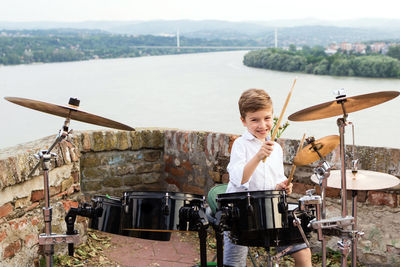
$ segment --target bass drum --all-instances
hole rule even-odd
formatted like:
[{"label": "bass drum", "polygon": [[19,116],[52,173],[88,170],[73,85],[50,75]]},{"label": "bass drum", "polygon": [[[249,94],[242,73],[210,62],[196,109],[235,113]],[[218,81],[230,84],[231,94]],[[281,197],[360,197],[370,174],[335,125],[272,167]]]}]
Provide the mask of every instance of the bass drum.
[{"label": "bass drum", "polygon": [[122,203],[120,199],[115,197],[105,196],[99,195],[101,196],[95,196],[92,200],[92,208],[96,209],[101,208],[101,216],[95,216],[90,219],[89,226],[90,228],[98,230],[105,232],[116,234],[121,234],[120,227],[120,221],[122,209]]},{"label": "bass drum", "polygon": [[195,226],[190,220],[183,219],[194,210],[204,209],[204,197],[200,195],[171,192],[125,192],[122,200],[123,204],[123,210],[121,220],[121,225],[122,235],[154,240],[166,241],[170,240],[171,232],[176,231],[183,231],[194,230]]}]

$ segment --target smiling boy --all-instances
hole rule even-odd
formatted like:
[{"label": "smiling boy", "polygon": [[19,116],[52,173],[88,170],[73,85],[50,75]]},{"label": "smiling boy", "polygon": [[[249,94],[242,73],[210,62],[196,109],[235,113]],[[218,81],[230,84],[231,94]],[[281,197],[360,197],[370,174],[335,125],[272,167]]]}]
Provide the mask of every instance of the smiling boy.
[{"label": "smiling boy", "polygon": [[[249,191],[268,190],[285,190],[289,195],[292,191],[292,184],[287,184],[288,181],[284,174],[283,161],[283,152],[281,146],[277,143],[269,139],[270,132],[273,126],[273,109],[271,97],[264,90],[258,89],[250,89],[242,93],[239,102],[239,109],[242,123],[246,130],[242,136],[236,139],[232,147],[230,161],[228,165],[229,181],[226,193]],[[228,232],[224,232],[224,266],[241,267],[246,266],[246,261],[248,248],[245,246],[236,245],[231,242]],[[296,267],[311,267],[311,250],[304,244],[295,244],[289,252],[295,260]],[[262,161],[266,158],[265,162]]]}]

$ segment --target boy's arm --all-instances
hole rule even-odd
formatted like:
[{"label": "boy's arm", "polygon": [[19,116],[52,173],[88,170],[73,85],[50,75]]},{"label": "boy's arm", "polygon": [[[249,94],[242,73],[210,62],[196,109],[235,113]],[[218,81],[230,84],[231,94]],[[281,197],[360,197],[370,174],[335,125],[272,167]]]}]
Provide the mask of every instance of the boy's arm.
[{"label": "boy's arm", "polygon": [[261,160],[262,160],[267,157],[272,153],[274,144],[273,141],[266,141],[261,147],[260,149],[254,156],[245,166],[243,170],[243,174],[241,184],[244,184],[249,181],[250,178],[254,172]]}]

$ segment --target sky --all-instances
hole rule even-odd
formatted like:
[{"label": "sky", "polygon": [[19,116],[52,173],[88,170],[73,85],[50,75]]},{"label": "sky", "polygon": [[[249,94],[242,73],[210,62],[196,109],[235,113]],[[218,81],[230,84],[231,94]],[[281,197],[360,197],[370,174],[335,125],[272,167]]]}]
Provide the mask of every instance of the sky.
[{"label": "sky", "polygon": [[316,0],[279,0],[273,1],[267,0],[151,0],[0,0],[0,21],[26,22],[31,21],[58,21],[73,22],[102,20],[113,21],[152,20],[159,19],[166,20],[189,19],[195,20],[212,19],[234,21],[264,21],[280,19],[292,19],[313,18],[329,20],[342,20],[362,18],[377,18],[400,19],[400,14],[395,0],[366,1],[362,0],[336,0],[332,1]]}]

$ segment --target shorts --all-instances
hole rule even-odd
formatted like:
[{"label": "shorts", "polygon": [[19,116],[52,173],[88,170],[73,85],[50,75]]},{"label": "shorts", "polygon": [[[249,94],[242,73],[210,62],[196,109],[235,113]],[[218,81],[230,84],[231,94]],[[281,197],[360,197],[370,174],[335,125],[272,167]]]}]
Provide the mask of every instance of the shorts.
[{"label": "shorts", "polygon": [[[245,267],[246,265],[248,251],[248,247],[234,244],[229,237],[229,232],[225,230],[224,235],[224,247],[223,260],[224,266],[241,267]],[[282,256],[292,254],[308,247],[305,243],[300,243],[298,244],[294,244],[292,248],[286,253]],[[276,248],[277,252],[281,252],[290,246],[281,246]]]}]

